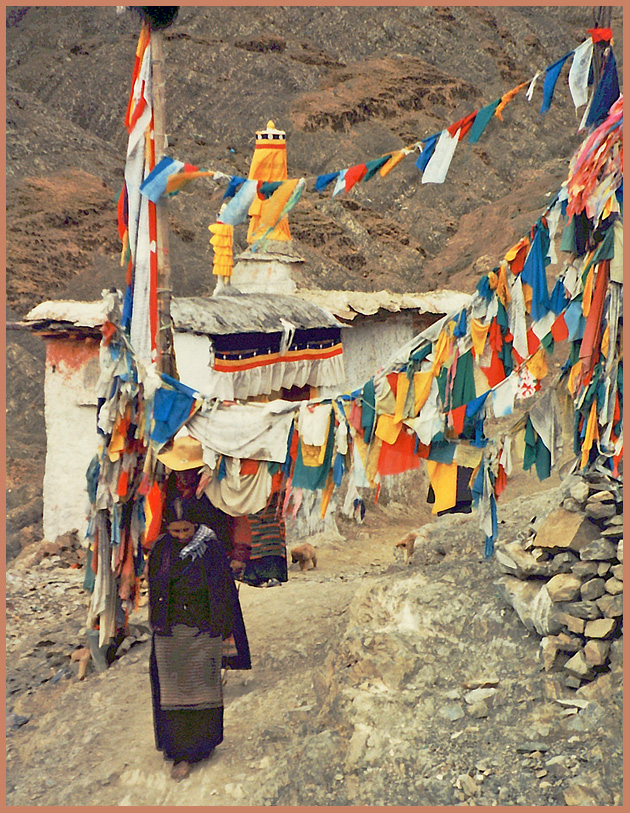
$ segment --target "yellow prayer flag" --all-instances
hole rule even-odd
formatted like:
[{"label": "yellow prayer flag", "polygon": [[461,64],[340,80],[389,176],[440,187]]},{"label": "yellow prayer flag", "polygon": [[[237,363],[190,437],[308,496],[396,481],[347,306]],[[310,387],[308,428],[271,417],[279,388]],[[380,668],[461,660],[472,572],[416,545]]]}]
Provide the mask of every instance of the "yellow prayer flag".
[{"label": "yellow prayer flag", "polygon": [[526,362],[526,366],[534,378],[539,381],[543,379],[548,373],[547,355],[545,350],[542,345],[541,345],[531,359]]},{"label": "yellow prayer flag", "polygon": [[430,460],[426,460],[427,468],[431,485],[435,495],[435,500],[431,513],[436,514],[441,511],[454,507],[456,503],[457,475],[458,464],[454,462],[449,464]]},{"label": "yellow prayer flag", "polygon": [[433,378],[433,374],[430,370],[425,372],[418,372],[414,373],[414,415],[416,417],[426,402],[430,393]]}]

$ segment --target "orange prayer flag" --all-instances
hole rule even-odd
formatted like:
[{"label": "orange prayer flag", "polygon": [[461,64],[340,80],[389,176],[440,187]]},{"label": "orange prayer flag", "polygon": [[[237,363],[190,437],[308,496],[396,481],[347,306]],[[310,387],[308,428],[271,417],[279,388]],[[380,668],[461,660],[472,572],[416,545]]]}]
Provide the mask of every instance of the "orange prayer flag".
[{"label": "orange prayer flag", "polygon": [[496,110],[494,115],[503,121],[502,116],[502,112],[509,102],[513,100],[513,99],[523,87],[529,85],[529,80],[520,84],[511,90],[502,97],[500,102]]}]

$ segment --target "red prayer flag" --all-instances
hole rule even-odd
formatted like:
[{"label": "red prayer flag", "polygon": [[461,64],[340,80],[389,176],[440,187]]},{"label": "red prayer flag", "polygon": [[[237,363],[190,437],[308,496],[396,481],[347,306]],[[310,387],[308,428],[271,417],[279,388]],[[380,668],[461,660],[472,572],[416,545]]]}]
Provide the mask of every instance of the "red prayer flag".
[{"label": "red prayer flag", "polygon": [[551,328],[551,334],[555,342],[563,341],[568,338],[569,333],[567,325],[563,314],[561,313],[554,322]]},{"label": "red prayer flag", "polygon": [[527,332],[528,351],[530,355],[534,354],[540,345],[540,339],[536,335],[531,327]]},{"label": "red prayer flag", "polygon": [[446,128],[451,138],[455,137],[459,129],[460,131],[458,141],[461,141],[471,128],[477,115],[477,109],[475,111]]},{"label": "red prayer flag", "polygon": [[500,495],[506,487],[507,483],[507,476],[504,467],[499,463],[498,470],[496,480],[494,485],[494,489],[495,497],[498,499]]},{"label": "red prayer flag", "polygon": [[414,452],[416,435],[403,428],[400,432],[397,439],[394,444],[384,443],[381,446],[377,467],[377,471],[382,475],[397,474],[420,467],[420,457]]},{"label": "red prayer flag", "polygon": [[255,475],[258,470],[258,465],[259,461],[251,459],[242,459],[240,467],[240,476],[251,475]]},{"label": "red prayer flag", "polygon": [[499,357],[496,351],[493,351],[491,358],[491,365],[488,367],[481,367],[482,372],[484,373],[488,381],[489,386],[493,387],[502,382],[506,378],[505,369],[502,361]]},{"label": "red prayer flag", "polygon": [[390,372],[386,377],[394,395],[394,397],[397,393],[398,374],[394,372]]},{"label": "red prayer flag", "polygon": [[362,179],[367,172],[367,168],[365,164],[359,164],[361,165],[356,165],[347,169],[344,177],[345,187],[345,191],[348,192],[356,183]]},{"label": "red prayer flag", "polygon": [[466,404],[463,405],[449,412],[450,417],[452,422],[453,428],[457,435],[459,435],[463,432],[465,415],[466,411]]},{"label": "red prayer flag", "polygon": [[602,42],[609,42],[612,38],[612,30],[609,28],[595,28],[591,29],[586,30],[591,36],[593,43]]}]

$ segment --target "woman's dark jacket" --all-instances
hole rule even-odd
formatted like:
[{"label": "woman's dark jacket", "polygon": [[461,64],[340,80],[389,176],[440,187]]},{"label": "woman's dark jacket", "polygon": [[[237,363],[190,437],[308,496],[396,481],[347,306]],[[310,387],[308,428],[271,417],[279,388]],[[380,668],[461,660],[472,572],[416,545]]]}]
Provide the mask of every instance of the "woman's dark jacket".
[{"label": "woman's dark jacket", "polygon": [[[233,669],[251,669],[251,662],[247,637],[237,592],[230,566],[221,543],[214,539],[206,541],[207,548],[204,554],[195,561],[203,568],[208,588],[208,599],[210,603],[208,621],[200,625],[204,632],[208,632],[214,637],[221,636],[224,640],[233,634],[237,654],[228,657],[226,666]],[[168,617],[171,558],[177,556],[182,546],[167,533],[157,539],[150,553],[148,564],[149,604],[149,621],[154,632],[163,635],[170,634],[174,621]]]}]

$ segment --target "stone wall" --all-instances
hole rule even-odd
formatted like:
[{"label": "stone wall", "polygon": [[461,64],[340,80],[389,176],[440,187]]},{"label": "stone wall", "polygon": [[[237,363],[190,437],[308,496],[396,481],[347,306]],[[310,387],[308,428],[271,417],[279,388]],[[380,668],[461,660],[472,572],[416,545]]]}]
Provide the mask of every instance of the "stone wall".
[{"label": "stone wall", "polygon": [[527,628],[541,636],[541,655],[545,672],[560,671],[567,687],[576,689],[600,674],[622,666],[623,591],[623,504],[622,481],[601,472],[573,476],[563,483],[562,504],[551,512],[537,528],[535,522],[519,534],[517,540],[497,544],[495,553],[498,566],[506,574],[498,580],[499,589],[507,602],[512,605]]}]

